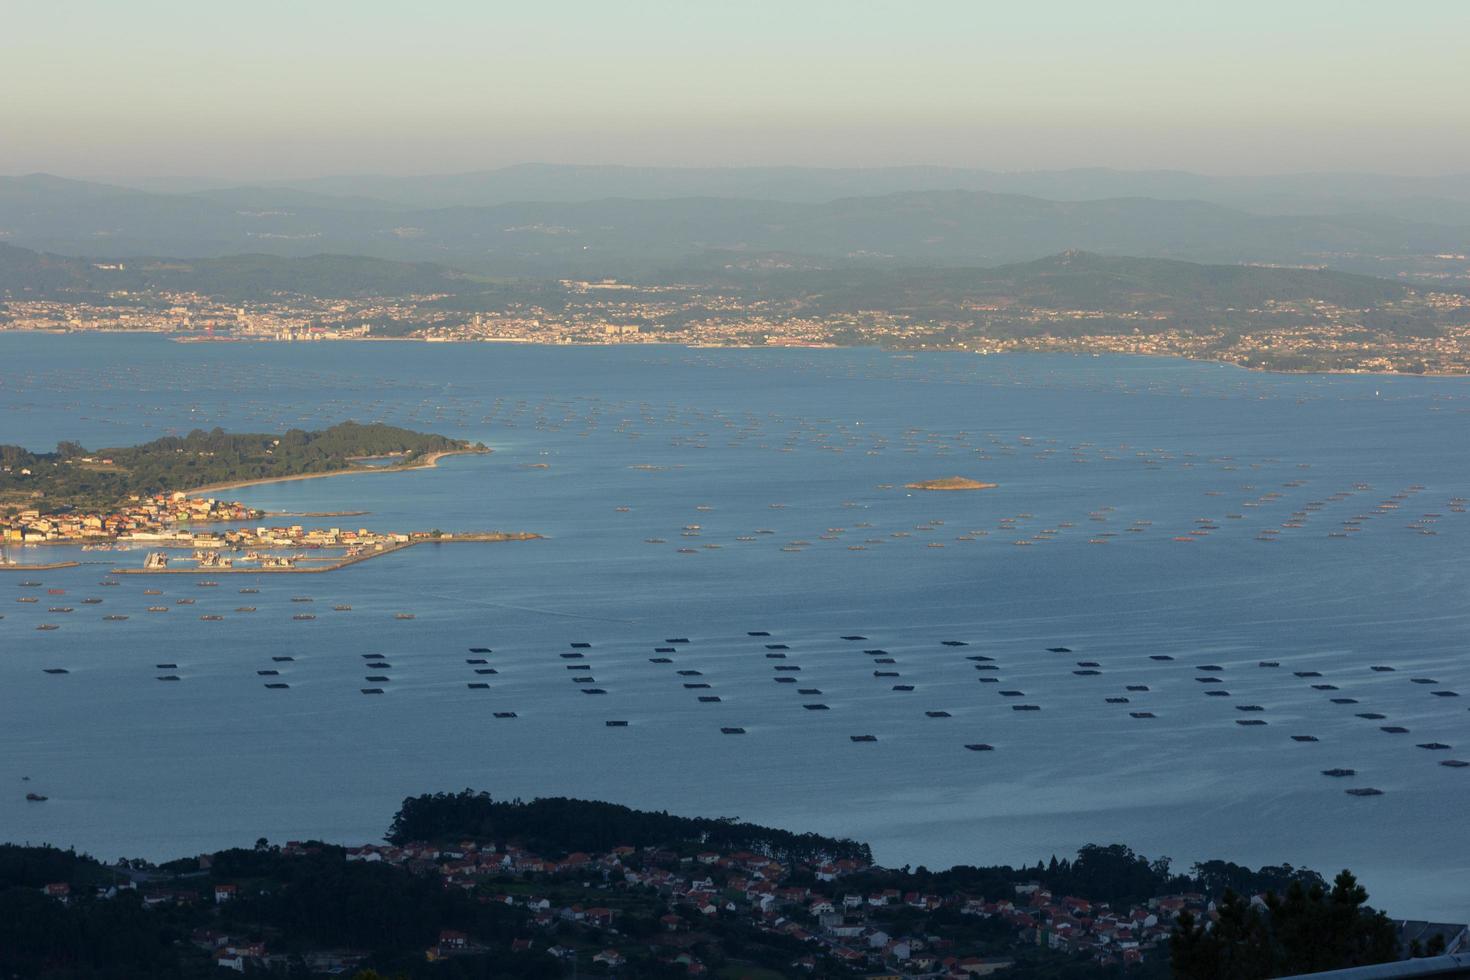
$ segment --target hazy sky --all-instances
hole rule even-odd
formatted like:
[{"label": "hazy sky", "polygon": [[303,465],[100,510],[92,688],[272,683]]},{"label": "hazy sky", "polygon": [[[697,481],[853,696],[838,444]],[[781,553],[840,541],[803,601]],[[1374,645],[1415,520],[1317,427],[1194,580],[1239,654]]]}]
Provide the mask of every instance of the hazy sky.
[{"label": "hazy sky", "polygon": [[1103,165],[1132,168],[1177,167],[1215,173],[1344,170],[1438,173],[1470,170],[1470,0],[1051,0],[902,0],[517,0],[0,0],[0,172],[47,171],[69,175],[162,174],[276,177],[341,172],[425,173],[472,170],[530,161],[690,165],[927,163],[1009,169]]}]

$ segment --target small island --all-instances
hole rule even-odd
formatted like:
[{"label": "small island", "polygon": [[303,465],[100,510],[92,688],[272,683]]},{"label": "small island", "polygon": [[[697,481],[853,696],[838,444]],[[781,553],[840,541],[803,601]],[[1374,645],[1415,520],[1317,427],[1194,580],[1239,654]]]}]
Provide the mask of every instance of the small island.
[{"label": "small island", "polygon": [[999,484],[988,482],[984,482],[958,476],[952,476],[937,479],[913,482],[905,484],[906,489],[912,489],[932,491],[962,491],[991,489],[996,488]]}]

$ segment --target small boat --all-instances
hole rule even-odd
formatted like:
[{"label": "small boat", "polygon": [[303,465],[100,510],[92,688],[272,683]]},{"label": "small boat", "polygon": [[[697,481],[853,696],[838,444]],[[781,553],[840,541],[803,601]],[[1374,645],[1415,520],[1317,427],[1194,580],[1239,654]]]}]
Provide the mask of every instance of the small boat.
[{"label": "small boat", "polygon": [[1427,742],[1418,744],[1418,748],[1429,750],[1448,750],[1452,748],[1451,746],[1440,742]]},{"label": "small boat", "polygon": [[1147,719],[1156,717],[1154,713],[1147,711],[1134,711],[1129,713],[1131,717],[1139,719]]},{"label": "small boat", "polygon": [[74,607],[58,606],[53,607],[49,607],[47,611],[50,613],[63,614],[74,612]]},{"label": "small boat", "polygon": [[242,588],[239,590],[239,594],[258,594],[259,590],[258,588]]},{"label": "small boat", "polygon": [[38,601],[37,597],[31,596],[24,596],[16,598],[16,602],[21,603],[37,603]]},{"label": "small boat", "polygon": [[55,624],[40,624],[35,629],[39,631],[52,631],[61,628]]},{"label": "small boat", "polygon": [[270,682],[263,685],[269,689],[289,689],[289,684],[282,682]]},{"label": "small boat", "polygon": [[1170,655],[1150,655],[1150,659],[1156,661],[1172,661],[1176,658]]},{"label": "small boat", "polygon": [[215,614],[206,614],[199,617],[201,621],[205,621],[214,622],[223,620],[223,616]]},{"label": "small boat", "polygon": [[513,719],[519,717],[516,711],[497,711],[493,713],[493,717],[500,719]]},{"label": "small boat", "polygon": [[1377,712],[1363,712],[1356,715],[1359,717],[1368,720],[1383,720],[1387,717],[1385,714]]},{"label": "small boat", "polygon": [[279,656],[274,656],[270,659],[275,662],[294,662],[295,657],[287,655],[281,655]]},{"label": "small boat", "polygon": [[310,603],[314,601],[313,597],[305,596],[297,596],[290,599],[294,603]]},{"label": "small boat", "polygon": [[68,674],[69,670],[65,668],[44,668],[43,671],[48,674],[59,675],[64,674]]},{"label": "small boat", "polygon": [[1101,674],[1101,671],[1093,669],[1080,669],[1072,671],[1073,675],[1086,676],[1096,676]]},{"label": "small boat", "polygon": [[1112,704],[1124,704],[1129,703],[1130,699],[1122,696],[1106,697],[1104,702]]},{"label": "small boat", "polygon": [[1393,734],[1405,734],[1410,731],[1406,727],[1390,725],[1391,726],[1380,726],[1380,730],[1386,733]]},{"label": "small boat", "polygon": [[1037,711],[1041,710],[1039,705],[1025,704],[1012,705],[1012,710],[1017,711]]},{"label": "small boat", "polygon": [[964,746],[967,750],[974,751],[993,751],[994,746],[984,743],[971,743]]},{"label": "small boat", "polygon": [[1308,735],[1292,735],[1291,739],[1298,742],[1316,742],[1320,740],[1316,736]]},{"label": "small boat", "polygon": [[171,674],[169,675],[159,675],[156,679],[160,681],[171,682],[177,682],[181,680],[180,676]]},{"label": "small boat", "polygon": [[863,735],[849,735],[850,741],[855,742],[877,742],[877,736],[869,734],[865,734]]},{"label": "small boat", "polygon": [[1470,762],[1457,759],[1448,759],[1440,761],[1439,765],[1454,768],[1461,768],[1470,767]]},{"label": "small boat", "polygon": [[722,727],[720,730],[722,734],[731,735],[742,735],[746,733],[745,729],[741,727]]},{"label": "small boat", "polygon": [[1262,726],[1268,723],[1262,719],[1236,719],[1235,724],[1242,726]]},{"label": "small boat", "polygon": [[94,597],[89,597],[81,600],[82,604],[93,605],[100,604],[104,601],[100,598]]},{"label": "small boat", "polygon": [[369,695],[380,695],[384,693],[384,689],[375,687],[373,688],[364,688],[360,689],[362,694]]},{"label": "small boat", "polygon": [[30,802],[43,802],[48,800],[47,796],[33,792],[29,792],[25,795],[25,799]]},{"label": "small boat", "polygon": [[181,598],[176,601],[176,605],[191,605],[195,604],[195,600],[192,598]]},{"label": "small boat", "polygon": [[1346,790],[1346,794],[1357,796],[1374,796],[1383,795],[1383,791],[1376,788],[1368,787],[1354,787]]},{"label": "small boat", "polygon": [[810,703],[802,705],[805,710],[818,710],[822,711],[829,710],[829,706],[823,703]]},{"label": "small boat", "polygon": [[395,620],[412,620],[415,618],[415,614],[411,613],[403,613],[401,612],[394,615]]},{"label": "small boat", "polygon": [[1275,668],[1280,666],[1279,661],[1268,661],[1264,660],[1258,662],[1258,667],[1265,668]]},{"label": "small boat", "polygon": [[1131,692],[1148,692],[1150,689],[1148,685],[1134,684],[1136,685],[1127,685],[1125,689]]},{"label": "small boat", "polygon": [[947,718],[952,717],[949,712],[941,710],[930,710],[925,712],[926,717],[933,718]]},{"label": "small boat", "polygon": [[339,604],[332,607],[334,611],[351,611],[353,606],[345,604]]},{"label": "small boat", "polygon": [[698,701],[701,703],[718,703],[722,701],[721,697],[712,695],[698,696]]},{"label": "small boat", "polygon": [[605,727],[627,727],[629,723],[625,720],[607,720],[605,723]]},{"label": "small boat", "polygon": [[146,611],[152,613],[160,613],[169,611],[169,607],[165,606],[149,606]]},{"label": "small boat", "polygon": [[481,647],[471,647],[468,652],[479,654],[488,654],[493,652],[491,648]]},{"label": "small boat", "polygon": [[605,689],[597,688],[582,688],[583,693],[591,695],[602,695],[607,693]]},{"label": "small boat", "polygon": [[103,620],[111,622],[124,621],[130,618],[126,615],[120,614],[110,614],[103,617]]},{"label": "small boat", "polygon": [[771,634],[767,631],[748,631],[746,635],[753,637],[769,637]]}]

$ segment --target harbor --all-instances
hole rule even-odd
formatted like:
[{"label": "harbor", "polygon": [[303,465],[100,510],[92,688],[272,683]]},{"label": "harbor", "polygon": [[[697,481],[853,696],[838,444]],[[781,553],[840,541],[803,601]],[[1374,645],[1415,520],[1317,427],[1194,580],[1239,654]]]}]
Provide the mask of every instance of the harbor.
[{"label": "harbor", "polygon": [[426,534],[409,535],[406,540],[394,540],[358,546],[341,555],[318,558],[296,555],[287,557],[257,556],[253,561],[259,564],[234,564],[232,559],[211,555],[214,560],[197,559],[195,564],[183,567],[173,565],[164,552],[150,552],[143,567],[113,568],[112,573],[126,575],[195,575],[202,571],[223,574],[313,574],[333,571],[426,544],[489,543],[537,540],[544,536],[531,532],[471,532],[432,535]]}]

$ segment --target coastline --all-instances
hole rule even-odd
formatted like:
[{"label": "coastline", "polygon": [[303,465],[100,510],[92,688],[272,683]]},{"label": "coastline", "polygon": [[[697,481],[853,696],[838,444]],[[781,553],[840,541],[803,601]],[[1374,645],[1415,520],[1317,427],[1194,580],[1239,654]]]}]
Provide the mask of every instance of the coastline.
[{"label": "coastline", "polygon": [[[1435,370],[1413,371],[1333,369],[1295,369],[1245,365],[1231,359],[1173,353],[1145,353],[1134,351],[1085,348],[1023,349],[991,352],[968,347],[952,347],[913,349],[872,344],[844,345],[819,344],[794,346],[783,345],[658,342],[643,344],[614,344],[585,341],[553,342],[549,341],[493,338],[448,341],[404,336],[400,337],[358,337],[313,341],[309,343],[406,343],[473,344],[488,343],[554,347],[587,348],[626,346],[676,347],[688,350],[714,349],[743,350],[836,350],[871,349],[893,354],[941,353],[967,353],[989,357],[1011,354],[1051,354],[1081,356],[1098,355],[1173,360],[1230,367],[1250,373],[1286,376],[1417,378],[1468,378],[1470,371]],[[174,343],[296,343],[265,337],[216,337],[209,340],[153,330],[89,330],[0,328],[0,335],[56,335],[157,336]]]},{"label": "coastline", "polygon": [[[227,490],[266,484],[307,480],[357,474],[370,474],[393,473],[436,468],[440,459],[451,456],[464,455],[489,455],[493,449],[466,449],[445,450],[428,453],[412,464],[380,467],[349,467],[331,471],[234,481],[211,484],[185,491],[187,497],[192,497]],[[349,513],[340,516],[354,516]]]}]

